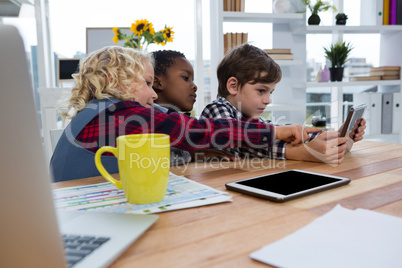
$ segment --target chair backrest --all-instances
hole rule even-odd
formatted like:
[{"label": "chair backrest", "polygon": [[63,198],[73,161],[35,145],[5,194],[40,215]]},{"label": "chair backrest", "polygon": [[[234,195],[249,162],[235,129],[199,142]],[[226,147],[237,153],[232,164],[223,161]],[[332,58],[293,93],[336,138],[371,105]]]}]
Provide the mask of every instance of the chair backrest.
[{"label": "chair backrest", "polygon": [[[64,122],[60,123],[59,116],[57,111],[57,107],[60,101],[65,101],[70,97],[71,93],[71,88],[37,88],[40,95],[41,114],[42,128],[43,143],[46,159],[48,163],[49,163],[54,149],[60,136],[56,136],[58,132],[51,134],[56,129],[62,129],[65,127]],[[56,143],[53,146],[52,141],[52,134],[54,139]]]},{"label": "chair backrest", "polygon": [[57,144],[57,143],[61,136],[64,130],[64,128],[60,128],[58,129],[54,129],[50,130],[50,134],[51,146],[52,152],[53,152]]}]

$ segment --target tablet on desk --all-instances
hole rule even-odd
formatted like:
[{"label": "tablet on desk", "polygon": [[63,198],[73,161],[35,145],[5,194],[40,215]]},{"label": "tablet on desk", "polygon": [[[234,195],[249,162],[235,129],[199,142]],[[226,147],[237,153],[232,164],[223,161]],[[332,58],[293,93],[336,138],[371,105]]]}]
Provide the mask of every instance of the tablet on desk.
[{"label": "tablet on desk", "polygon": [[227,189],[269,200],[276,202],[283,202],[322,191],[348,184],[351,180],[348,178],[312,172],[295,169],[261,176],[243,180],[228,183],[225,185]]}]

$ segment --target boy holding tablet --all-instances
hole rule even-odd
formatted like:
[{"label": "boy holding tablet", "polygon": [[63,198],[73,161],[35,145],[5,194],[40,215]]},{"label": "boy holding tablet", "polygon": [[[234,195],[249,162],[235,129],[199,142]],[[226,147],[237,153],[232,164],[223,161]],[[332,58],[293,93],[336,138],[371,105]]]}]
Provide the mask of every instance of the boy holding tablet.
[{"label": "boy holding tablet", "polygon": [[[270,97],[281,77],[281,68],[264,51],[254,46],[247,44],[232,49],[222,60],[217,69],[217,73],[219,85],[218,92],[218,99],[205,107],[200,118],[228,118],[253,122],[270,123],[270,121],[263,120],[260,116],[270,102]],[[294,144],[276,140],[268,149],[240,148],[231,148],[223,149],[233,153],[237,153],[241,156],[262,157],[320,162],[324,162],[332,164],[338,164],[342,162],[347,148],[347,138],[341,137],[338,131],[326,132],[320,134],[321,130],[317,129],[306,128],[307,132],[312,136],[304,143]],[[353,137],[353,141],[360,141],[363,137],[365,126],[365,121],[363,118]]]}]

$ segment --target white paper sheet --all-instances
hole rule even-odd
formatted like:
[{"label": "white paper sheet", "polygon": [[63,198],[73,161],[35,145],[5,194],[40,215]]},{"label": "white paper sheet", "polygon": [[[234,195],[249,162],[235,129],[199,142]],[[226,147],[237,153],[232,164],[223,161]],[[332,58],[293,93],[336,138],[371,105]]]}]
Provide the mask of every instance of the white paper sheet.
[{"label": "white paper sheet", "polygon": [[364,209],[350,210],[337,205],[334,209],[292,234],[280,240],[263,247],[263,248],[250,254],[250,257],[256,260],[279,267],[316,268],[363,267],[367,268],[372,267],[402,268],[402,219],[397,217],[387,215]]},{"label": "white paper sheet", "polygon": [[123,190],[121,190],[109,182],[96,184],[57,189],[53,190],[53,195],[56,209],[60,209],[76,211],[84,211],[95,210],[99,212],[126,213],[148,214],[193,207],[231,201],[231,196],[226,196],[227,193],[214,189],[210,187],[177,175],[170,173],[167,190],[163,201],[156,203],[140,205],[136,205],[128,203]]}]

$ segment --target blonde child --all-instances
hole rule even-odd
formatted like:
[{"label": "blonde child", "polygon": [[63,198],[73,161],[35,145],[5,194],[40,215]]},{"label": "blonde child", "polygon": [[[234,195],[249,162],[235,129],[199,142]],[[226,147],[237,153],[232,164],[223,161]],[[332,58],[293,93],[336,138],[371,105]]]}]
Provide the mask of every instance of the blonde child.
[{"label": "blonde child", "polygon": [[[72,95],[69,101],[69,113],[63,115],[70,118],[71,122],[64,131],[56,147],[51,160],[51,171],[55,181],[69,180],[99,175],[94,163],[94,153],[102,146],[115,146],[116,137],[123,135],[145,133],[162,133],[170,135],[171,145],[183,150],[190,151],[199,149],[222,148],[233,146],[242,147],[268,147],[274,139],[281,139],[296,144],[304,141],[305,134],[300,126],[274,126],[270,124],[246,123],[230,119],[206,119],[200,120],[175,112],[168,114],[157,111],[152,108],[157,96],[152,87],[154,79],[153,61],[149,54],[144,54],[133,49],[111,46],[95,51],[81,64],[79,73],[74,76],[76,83],[72,90]],[[102,156],[102,161],[106,169],[111,173],[118,173],[117,160],[112,156]]]}]

